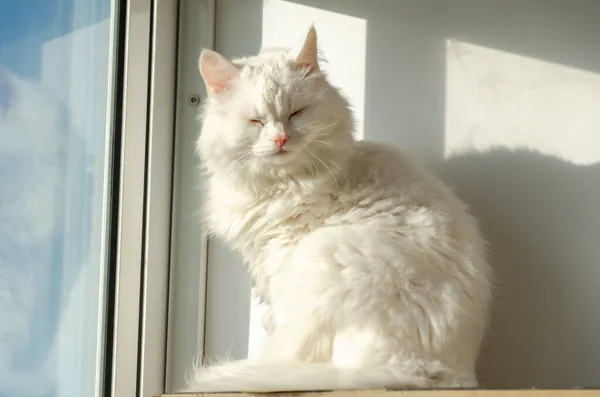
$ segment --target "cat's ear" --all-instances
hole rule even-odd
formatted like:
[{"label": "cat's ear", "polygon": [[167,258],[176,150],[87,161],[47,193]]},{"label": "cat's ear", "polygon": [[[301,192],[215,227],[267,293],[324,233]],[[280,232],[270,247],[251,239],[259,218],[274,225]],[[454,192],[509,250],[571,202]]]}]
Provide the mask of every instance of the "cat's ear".
[{"label": "cat's ear", "polygon": [[318,57],[317,34],[313,24],[311,26],[305,38],[302,46],[296,57],[296,62],[298,66],[306,70],[308,74],[319,71]]},{"label": "cat's ear", "polygon": [[240,70],[228,60],[220,54],[212,50],[204,49],[201,53],[199,60],[199,67],[200,73],[203,78],[207,88],[208,95],[212,97],[216,97],[224,91],[230,90],[232,84],[239,76]]}]

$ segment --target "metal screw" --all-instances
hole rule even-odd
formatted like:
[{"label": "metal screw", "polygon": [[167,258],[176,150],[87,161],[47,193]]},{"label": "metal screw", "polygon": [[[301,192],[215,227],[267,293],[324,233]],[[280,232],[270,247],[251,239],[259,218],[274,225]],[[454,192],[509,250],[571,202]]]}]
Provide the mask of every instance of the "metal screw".
[{"label": "metal screw", "polygon": [[200,102],[200,100],[199,96],[194,94],[195,95],[190,95],[188,99],[188,103],[192,106],[198,106]]}]

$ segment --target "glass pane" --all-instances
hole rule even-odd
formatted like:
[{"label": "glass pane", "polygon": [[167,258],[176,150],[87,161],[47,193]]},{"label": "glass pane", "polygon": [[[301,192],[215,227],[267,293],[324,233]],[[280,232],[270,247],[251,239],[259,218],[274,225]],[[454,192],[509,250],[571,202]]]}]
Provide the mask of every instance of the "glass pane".
[{"label": "glass pane", "polygon": [[3,2],[0,13],[0,397],[95,396],[102,384],[104,337],[105,260],[109,178],[107,172],[110,144],[110,122],[107,118],[113,79],[110,58],[112,51],[111,0],[32,0]]}]

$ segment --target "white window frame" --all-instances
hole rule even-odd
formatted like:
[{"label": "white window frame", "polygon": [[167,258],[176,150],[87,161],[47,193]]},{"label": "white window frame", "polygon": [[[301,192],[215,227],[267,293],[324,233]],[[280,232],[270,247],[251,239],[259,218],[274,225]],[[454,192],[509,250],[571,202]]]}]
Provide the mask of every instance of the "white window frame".
[{"label": "white window frame", "polygon": [[171,251],[171,264],[169,298],[168,335],[166,381],[166,391],[175,391],[185,386],[185,378],[194,360],[202,360],[205,348],[205,320],[207,285],[208,239],[201,228],[199,219],[201,173],[194,150],[199,131],[197,119],[199,104],[206,92],[198,71],[198,57],[202,48],[214,48],[216,0],[179,0],[179,48],[177,60],[178,67],[174,159],[173,201]]},{"label": "white window frame", "polygon": [[118,188],[118,199],[113,202],[113,221],[118,223],[110,245],[114,253],[111,279],[114,283],[109,293],[114,295],[114,312],[108,324],[108,336],[113,335],[112,340],[107,340],[105,395],[149,397],[161,394],[165,386],[168,286],[169,272],[173,152],[173,131],[175,108],[175,96],[178,2],[161,0],[127,0],[121,9],[126,14],[118,16],[121,24],[119,34],[118,67],[123,68],[124,78],[121,86],[117,88],[117,97],[122,100],[115,114],[121,116],[116,122],[117,136],[115,162],[114,188]]}]

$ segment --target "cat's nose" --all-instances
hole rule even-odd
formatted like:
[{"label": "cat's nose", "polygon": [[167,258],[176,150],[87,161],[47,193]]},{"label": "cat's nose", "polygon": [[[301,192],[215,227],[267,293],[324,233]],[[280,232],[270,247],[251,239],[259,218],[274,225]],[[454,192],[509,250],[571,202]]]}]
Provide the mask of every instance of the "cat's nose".
[{"label": "cat's nose", "polygon": [[283,147],[286,143],[288,141],[289,137],[287,134],[283,133],[284,134],[279,134],[271,138],[276,143],[279,148],[283,148]]}]

